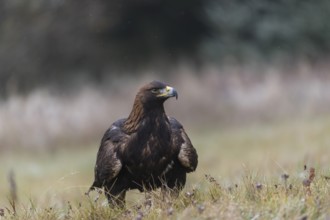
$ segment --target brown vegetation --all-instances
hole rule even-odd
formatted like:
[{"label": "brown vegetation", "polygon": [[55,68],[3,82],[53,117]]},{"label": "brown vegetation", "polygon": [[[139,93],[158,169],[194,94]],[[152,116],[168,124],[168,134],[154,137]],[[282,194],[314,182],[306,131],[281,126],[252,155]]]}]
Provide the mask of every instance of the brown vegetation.
[{"label": "brown vegetation", "polygon": [[[187,128],[200,130],[213,127],[219,128],[261,121],[271,121],[294,117],[305,117],[329,113],[330,93],[330,77],[327,73],[327,65],[314,67],[302,64],[293,69],[250,67],[228,67],[221,70],[214,68],[205,69],[203,76],[193,75],[194,70],[183,67],[177,71],[175,78],[160,77],[162,81],[167,82],[176,87],[180,93],[179,102],[166,103],[168,115],[178,117]],[[157,78],[158,76],[151,74],[147,74],[142,78],[138,79],[122,78],[108,83],[108,87],[97,87],[89,85],[83,85],[75,91],[70,93],[58,92],[54,93],[46,89],[39,89],[27,95],[12,95],[10,99],[0,102],[0,150],[18,148],[52,150],[65,145],[86,145],[99,139],[103,132],[115,119],[124,117],[129,113],[136,89],[146,82]]]}]

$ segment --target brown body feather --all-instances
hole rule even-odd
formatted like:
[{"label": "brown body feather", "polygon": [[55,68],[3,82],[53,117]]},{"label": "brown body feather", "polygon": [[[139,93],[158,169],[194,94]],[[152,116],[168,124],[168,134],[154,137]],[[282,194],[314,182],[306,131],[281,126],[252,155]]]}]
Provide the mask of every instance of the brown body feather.
[{"label": "brown body feather", "polygon": [[186,181],[186,173],[194,171],[197,166],[197,154],[182,126],[176,119],[167,117],[164,110],[163,104],[166,99],[177,95],[176,91],[172,88],[160,82],[153,81],[140,89],[136,96],[131,113],[128,118],[119,120],[112,124],[110,128],[106,131],[102,139],[98,153],[95,168],[95,179],[90,189],[99,188],[104,187],[106,195],[110,204],[119,205],[123,205],[126,191],[130,189],[137,189],[141,191],[154,189],[165,185],[172,189],[182,189]]}]

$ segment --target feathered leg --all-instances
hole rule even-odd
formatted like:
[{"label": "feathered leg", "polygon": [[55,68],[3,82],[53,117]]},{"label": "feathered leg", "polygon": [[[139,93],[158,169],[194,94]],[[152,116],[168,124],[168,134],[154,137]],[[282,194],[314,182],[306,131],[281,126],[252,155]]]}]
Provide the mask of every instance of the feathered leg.
[{"label": "feathered leg", "polygon": [[115,207],[124,208],[125,206],[125,202],[126,190],[121,187],[117,186],[121,184],[114,184],[109,187],[105,187],[105,194],[108,200],[110,207],[115,208]]},{"label": "feathered leg", "polygon": [[165,184],[162,184],[162,188],[161,189],[163,193],[168,194],[173,198],[178,197],[180,192],[184,187],[186,182],[186,173],[182,168],[178,167],[168,172],[165,176]]}]

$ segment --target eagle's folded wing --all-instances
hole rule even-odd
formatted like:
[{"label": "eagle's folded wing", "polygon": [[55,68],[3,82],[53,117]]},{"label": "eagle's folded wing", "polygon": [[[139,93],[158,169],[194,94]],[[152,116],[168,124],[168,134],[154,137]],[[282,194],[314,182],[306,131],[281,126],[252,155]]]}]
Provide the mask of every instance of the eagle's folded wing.
[{"label": "eagle's folded wing", "polygon": [[191,172],[195,170],[197,166],[198,162],[198,157],[197,153],[190,140],[183,127],[175,118],[171,117],[169,117],[170,125],[171,123],[172,135],[172,144],[175,149],[177,149],[178,153],[178,159],[181,165],[185,168],[187,172]]},{"label": "eagle's folded wing", "polygon": [[119,173],[123,165],[119,155],[120,148],[120,144],[119,139],[123,138],[123,134],[120,128],[116,126],[117,121],[107,130],[102,139],[100,147],[98,152],[97,157],[95,168],[95,180],[92,187],[101,187],[115,178]]}]

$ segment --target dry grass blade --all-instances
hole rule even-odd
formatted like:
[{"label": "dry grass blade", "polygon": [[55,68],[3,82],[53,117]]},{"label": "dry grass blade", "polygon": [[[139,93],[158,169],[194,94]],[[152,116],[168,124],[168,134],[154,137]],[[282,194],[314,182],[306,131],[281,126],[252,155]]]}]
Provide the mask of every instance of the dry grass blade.
[{"label": "dry grass blade", "polygon": [[11,169],[8,175],[8,178],[10,190],[10,195],[9,200],[8,198],[11,207],[14,214],[15,216],[16,214],[16,210],[17,194],[17,187],[15,179],[14,171],[12,170]]}]

